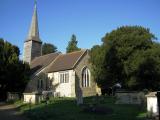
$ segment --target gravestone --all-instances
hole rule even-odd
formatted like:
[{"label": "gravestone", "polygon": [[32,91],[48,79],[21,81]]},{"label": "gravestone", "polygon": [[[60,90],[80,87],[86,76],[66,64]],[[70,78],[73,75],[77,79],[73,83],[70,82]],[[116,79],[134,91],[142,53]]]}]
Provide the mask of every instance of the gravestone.
[{"label": "gravestone", "polygon": [[7,95],[7,99],[8,101],[13,100],[19,100],[20,98],[20,93],[16,92],[8,92]]},{"label": "gravestone", "polygon": [[79,105],[83,104],[83,100],[82,91],[81,89],[78,89],[76,98],[77,102],[77,105]]}]

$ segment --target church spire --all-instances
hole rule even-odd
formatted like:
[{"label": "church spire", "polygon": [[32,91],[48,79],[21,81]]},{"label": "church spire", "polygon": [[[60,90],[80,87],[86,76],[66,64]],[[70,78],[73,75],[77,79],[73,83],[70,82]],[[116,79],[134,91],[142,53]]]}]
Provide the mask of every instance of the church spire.
[{"label": "church spire", "polygon": [[30,28],[29,33],[27,37],[26,41],[24,41],[24,50],[23,57],[23,61],[28,63],[30,64],[33,59],[37,57],[41,56],[42,50],[42,42],[39,37],[38,21],[37,14],[37,5],[36,0],[34,6],[34,10],[33,14]]},{"label": "church spire", "polygon": [[34,10],[32,18],[31,25],[30,27],[28,36],[26,41],[35,40],[33,41],[41,42],[40,38],[39,37],[39,33],[38,22],[37,9],[37,1],[35,0],[34,6]]}]

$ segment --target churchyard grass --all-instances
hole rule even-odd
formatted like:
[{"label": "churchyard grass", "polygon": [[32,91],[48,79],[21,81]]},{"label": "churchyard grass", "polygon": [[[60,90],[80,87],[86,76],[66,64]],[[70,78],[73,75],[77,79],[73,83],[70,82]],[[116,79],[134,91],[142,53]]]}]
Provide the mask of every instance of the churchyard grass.
[{"label": "churchyard grass", "polygon": [[[146,112],[141,106],[135,105],[123,105],[113,104],[115,103],[115,99],[116,98],[112,97],[107,96],[109,97],[104,97],[103,99],[99,101],[98,105],[100,104],[101,106],[109,108],[113,110],[113,112],[109,114],[100,114],[83,111],[82,106],[77,106],[74,98],[51,98],[48,104],[44,103],[36,104],[38,105],[33,105],[29,106],[28,104],[22,104],[22,102],[18,102],[15,104],[19,106],[19,110],[25,114],[30,120],[145,120],[146,118]],[[94,104],[95,101],[93,97],[87,97],[89,98],[84,98],[84,103],[87,104]]]}]

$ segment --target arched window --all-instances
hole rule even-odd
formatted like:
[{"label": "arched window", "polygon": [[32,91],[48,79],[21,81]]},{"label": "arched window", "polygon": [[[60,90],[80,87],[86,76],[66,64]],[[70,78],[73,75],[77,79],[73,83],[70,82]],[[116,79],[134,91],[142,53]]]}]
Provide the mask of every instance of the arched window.
[{"label": "arched window", "polygon": [[38,89],[41,88],[42,90],[43,86],[43,80],[39,79],[38,79],[37,83],[37,87]]},{"label": "arched window", "polygon": [[37,87],[39,90],[40,86],[40,82],[38,78],[37,83]]},{"label": "arched window", "polygon": [[84,69],[83,67],[82,74],[82,87],[89,87],[90,85],[90,71],[86,66]]},{"label": "arched window", "polygon": [[41,90],[43,87],[43,80],[41,80]]}]

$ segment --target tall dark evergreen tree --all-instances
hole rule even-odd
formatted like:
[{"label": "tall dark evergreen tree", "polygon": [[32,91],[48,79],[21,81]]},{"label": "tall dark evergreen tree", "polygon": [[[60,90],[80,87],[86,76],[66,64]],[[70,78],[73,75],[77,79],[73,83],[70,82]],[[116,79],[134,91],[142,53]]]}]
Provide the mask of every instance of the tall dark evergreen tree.
[{"label": "tall dark evergreen tree", "polygon": [[48,43],[44,43],[42,46],[42,55],[48,54],[51,53],[57,52],[57,47],[55,45]]},{"label": "tall dark evergreen tree", "polygon": [[66,52],[69,53],[71,52],[80,50],[77,46],[78,41],[76,40],[76,36],[73,34],[70,41],[69,40],[68,45],[66,49]]},{"label": "tall dark evergreen tree", "polygon": [[24,63],[20,60],[19,61],[19,56],[20,52],[18,47],[13,45],[8,42],[7,42],[2,39],[0,39],[0,98],[1,98],[0,100],[6,97],[6,93],[9,92],[23,92],[27,83],[29,79],[30,70],[29,65]]}]

